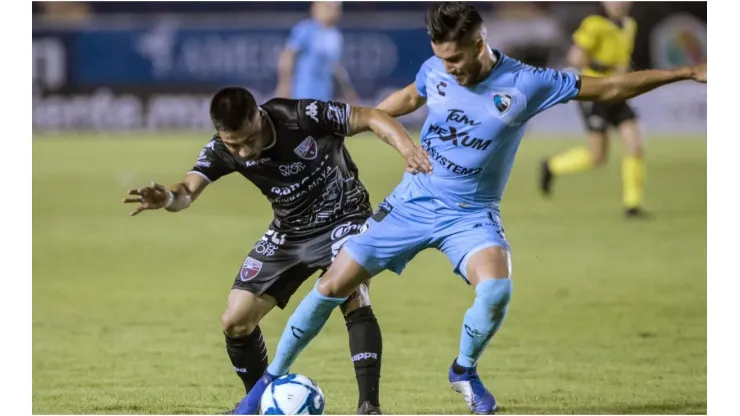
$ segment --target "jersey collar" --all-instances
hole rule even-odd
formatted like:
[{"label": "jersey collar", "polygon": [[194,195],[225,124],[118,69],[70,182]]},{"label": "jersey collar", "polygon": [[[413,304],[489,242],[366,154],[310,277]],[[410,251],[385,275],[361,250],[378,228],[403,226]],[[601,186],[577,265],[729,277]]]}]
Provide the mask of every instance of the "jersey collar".
[{"label": "jersey collar", "polygon": [[271,148],[276,144],[277,140],[277,136],[275,127],[273,122],[268,113],[260,106],[258,106],[259,111],[268,119],[270,127],[271,127],[273,134],[273,141],[267,146],[263,148],[263,152],[264,150],[268,150]]}]

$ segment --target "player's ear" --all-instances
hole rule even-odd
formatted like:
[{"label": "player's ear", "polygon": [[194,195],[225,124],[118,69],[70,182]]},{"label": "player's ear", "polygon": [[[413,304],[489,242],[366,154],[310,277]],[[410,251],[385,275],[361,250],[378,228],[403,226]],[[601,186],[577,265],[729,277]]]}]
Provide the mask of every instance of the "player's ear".
[{"label": "player's ear", "polygon": [[483,37],[478,37],[476,40],[475,46],[477,49],[479,59],[480,58],[482,58],[487,51],[487,45]]}]

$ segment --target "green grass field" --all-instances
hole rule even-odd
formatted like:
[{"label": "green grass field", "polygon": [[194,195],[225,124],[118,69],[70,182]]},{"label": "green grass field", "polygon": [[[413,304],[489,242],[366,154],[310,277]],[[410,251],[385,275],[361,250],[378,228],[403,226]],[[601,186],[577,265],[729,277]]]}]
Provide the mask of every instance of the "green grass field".
[{"label": "green grass field", "polygon": [[[194,206],[183,213],[147,212],[132,219],[121,201],[127,188],[142,186],[154,180],[167,184],[177,181],[193,164],[207,135],[172,138],[119,136],[104,139],[38,138],[33,142],[33,412],[48,414],[206,414],[226,410],[241,398],[242,389],[225,352],[220,320],[228,291],[244,257],[272,219],[268,202],[242,177],[232,175],[211,186]],[[513,249],[515,293],[507,320],[478,367],[506,414],[639,413],[706,413],[706,140],[657,140],[649,142],[647,206],[657,217],[648,222],[629,222],[621,217],[620,146],[615,142],[608,168],[559,180],[554,200],[541,200],[535,186],[539,159],[577,142],[524,140],[504,199],[502,218]],[[384,346],[381,400],[385,413],[420,414],[467,414],[462,399],[447,386],[447,369],[457,352],[462,316],[473,300],[473,291],[454,276],[444,255],[428,250],[417,257],[400,277],[386,272],[373,282],[373,305],[383,330]],[[316,379],[327,396],[327,414],[351,414],[356,412],[356,387],[343,320],[336,312],[325,329],[302,355],[292,370]],[[359,138],[347,140],[375,205],[398,183],[403,163],[393,150],[378,141]],[[305,284],[286,311],[275,310],[262,324],[271,355],[289,314],[310,287]]]}]

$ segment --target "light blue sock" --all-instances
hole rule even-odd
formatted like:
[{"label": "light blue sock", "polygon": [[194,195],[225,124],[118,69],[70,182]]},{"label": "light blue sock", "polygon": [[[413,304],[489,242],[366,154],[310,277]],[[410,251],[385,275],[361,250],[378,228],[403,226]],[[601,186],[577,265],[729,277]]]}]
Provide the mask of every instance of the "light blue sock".
[{"label": "light blue sock", "polygon": [[476,297],[472,306],[467,311],[464,317],[460,345],[460,350],[457,360],[458,365],[469,368],[475,366],[490,340],[500,327],[506,315],[512,292],[512,284],[511,279],[488,279],[479,283],[476,288]]},{"label": "light blue sock", "polygon": [[315,288],[306,296],[289,319],[277,347],[275,357],[267,369],[268,374],[279,376],[285,375],[299,354],[320,331],[329,318],[334,308],[343,303],[347,298],[334,298],[324,296]]}]

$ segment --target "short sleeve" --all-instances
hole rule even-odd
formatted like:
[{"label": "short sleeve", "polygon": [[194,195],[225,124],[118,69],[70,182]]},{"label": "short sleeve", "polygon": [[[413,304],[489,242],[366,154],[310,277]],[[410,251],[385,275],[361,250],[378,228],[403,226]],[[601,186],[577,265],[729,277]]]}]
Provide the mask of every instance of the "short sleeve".
[{"label": "short sleeve", "polygon": [[310,134],[315,134],[320,135],[324,134],[345,136],[350,132],[349,124],[351,108],[348,104],[336,101],[306,100],[298,100],[298,106],[299,118],[301,121],[301,127],[305,129]]},{"label": "short sleeve", "polygon": [[578,29],[573,33],[572,37],[574,44],[588,52],[593,51],[598,40],[598,22],[601,18],[597,16],[589,16],[582,21]]},{"label": "short sleeve", "polygon": [[194,166],[188,173],[194,173],[200,175],[210,182],[214,182],[220,178],[233,172],[234,170],[230,163],[225,158],[223,154],[224,150],[220,150],[216,148],[217,143],[215,139],[212,140],[202,149]]},{"label": "short sleeve", "polygon": [[421,67],[416,76],[415,84],[418,94],[422,97],[427,97],[426,83],[427,77],[429,70],[429,63],[424,63]]},{"label": "short sleeve", "polygon": [[310,36],[311,26],[309,21],[303,21],[293,27],[289,35],[286,45],[287,48],[294,50],[298,52],[302,52],[306,50],[310,42]]},{"label": "short sleeve", "polygon": [[520,81],[526,94],[527,102],[526,117],[530,118],[541,112],[546,110],[555,105],[567,102],[576,97],[580,91],[581,81],[579,75],[575,73],[562,71],[546,68],[541,68],[526,66],[521,74]]}]

